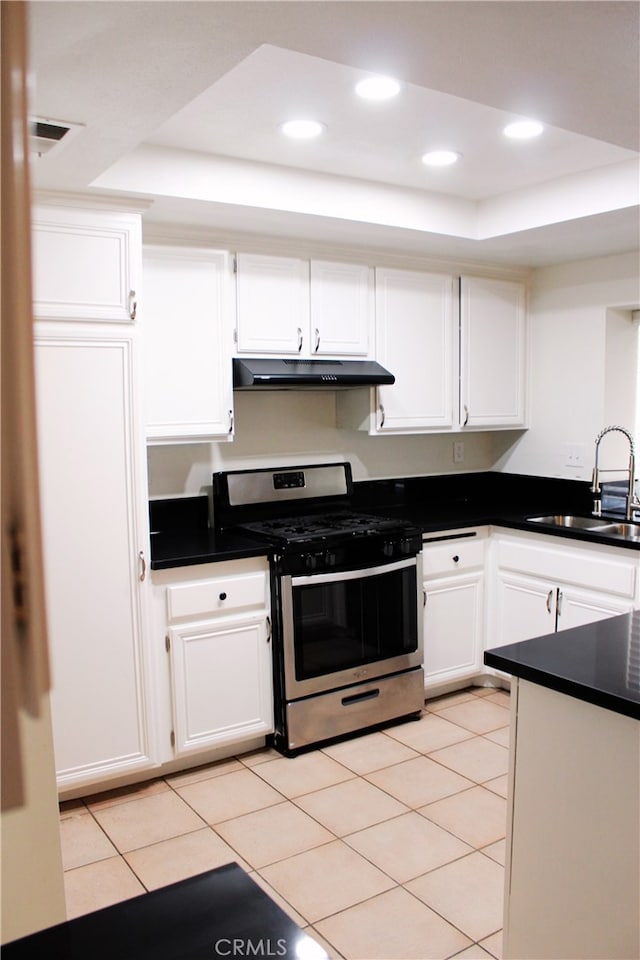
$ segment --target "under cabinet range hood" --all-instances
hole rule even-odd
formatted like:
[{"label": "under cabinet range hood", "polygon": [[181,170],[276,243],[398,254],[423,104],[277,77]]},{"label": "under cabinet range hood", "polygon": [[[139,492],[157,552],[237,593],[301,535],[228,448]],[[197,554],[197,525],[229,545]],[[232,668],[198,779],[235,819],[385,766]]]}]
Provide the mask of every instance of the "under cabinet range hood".
[{"label": "under cabinet range hood", "polygon": [[233,386],[234,390],[323,389],[337,389],[362,386],[366,387],[394,383],[395,377],[375,361],[363,360],[330,360],[287,358],[233,358]]}]

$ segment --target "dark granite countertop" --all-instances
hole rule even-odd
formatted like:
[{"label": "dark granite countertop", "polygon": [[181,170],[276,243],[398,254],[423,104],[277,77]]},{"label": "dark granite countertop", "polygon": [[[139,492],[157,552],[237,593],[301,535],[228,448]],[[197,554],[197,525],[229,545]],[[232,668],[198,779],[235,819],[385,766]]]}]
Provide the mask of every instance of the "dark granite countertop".
[{"label": "dark granite countertop", "polygon": [[151,533],[151,568],[155,570],[169,569],[175,567],[269,555],[270,548],[264,541],[260,542],[247,537],[231,534],[220,534],[211,529],[199,530],[185,530],[181,532]]},{"label": "dark granite countertop", "polygon": [[[202,960],[223,956],[272,956],[296,958],[304,955],[304,941],[311,940],[258,885],[234,862],[199,875],[68,921],[2,945],[3,960],[21,960],[33,957],[50,957],[59,960]],[[323,955],[321,948],[313,941],[317,957]]]},{"label": "dark granite countertop", "polygon": [[608,619],[485,651],[484,660],[486,665],[567,695],[636,719],[640,719],[640,610]]},{"label": "dark granite countertop", "polygon": [[[559,513],[570,513],[587,516],[591,513],[591,494],[587,482],[496,473],[490,472],[355,482],[354,507],[360,511],[404,519],[419,527],[425,534],[488,524],[580,541],[640,550],[640,542],[583,530],[532,523],[527,517]],[[216,532],[209,524],[209,504],[207,495],[150,501],[151,541],[151,569],[158,570],[181,566],[269,555],[270,545],[246,536]]]}]

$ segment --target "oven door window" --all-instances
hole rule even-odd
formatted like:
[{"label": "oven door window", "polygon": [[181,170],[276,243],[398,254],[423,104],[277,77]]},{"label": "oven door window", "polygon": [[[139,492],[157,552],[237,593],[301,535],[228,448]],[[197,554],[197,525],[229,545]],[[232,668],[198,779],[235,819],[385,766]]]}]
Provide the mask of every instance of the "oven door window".
[{"label": "oven door window", "polygon": [[318,578],[321,582],[314,583],[313,576],[304,584],[297,583],[293,588],[293,612],[295,643],[295,666],[296,680],[300,681],[415,652],[418,646],[418,633],[416,591],[417,587],[416,569],[414,565],[372,575],[364,571],[345,579]]}]

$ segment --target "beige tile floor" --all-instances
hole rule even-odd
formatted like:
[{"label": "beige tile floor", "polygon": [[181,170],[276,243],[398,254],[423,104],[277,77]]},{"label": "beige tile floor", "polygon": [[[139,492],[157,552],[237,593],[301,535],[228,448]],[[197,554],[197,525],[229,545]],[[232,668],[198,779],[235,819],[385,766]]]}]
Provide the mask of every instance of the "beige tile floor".
[{"label": "beige tile floor", "polygon": [[74,917],[235,860],[336,960],[393,960],[501,957],[509,697],[503,690],[472,688],[428,702],[422,717],[290,759],[266,749],[154,781],[65,803],[61,807],[61,828],[68,918]]}]

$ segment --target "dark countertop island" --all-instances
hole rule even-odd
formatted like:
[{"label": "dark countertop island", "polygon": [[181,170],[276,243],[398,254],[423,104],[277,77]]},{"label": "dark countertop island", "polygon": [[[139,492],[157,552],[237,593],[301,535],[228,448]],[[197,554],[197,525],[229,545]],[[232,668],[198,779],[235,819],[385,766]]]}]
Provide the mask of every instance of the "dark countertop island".
[{"label": "dark countertop island", "polygon": [[559,692],[636,719],[640,719],[640,610],[630,613],[485,651],[484,660],[486,665]]},{"label": "dark countertop island", "polygon": [[218,957],[244,956],[296,958],[304,955],[305,940],[316,958],[326,957],[324,950],[298,927],[237,864],[233,863],[57,925],[2,945],[3,960],[20,960],[33,957],[49,957],[61,960],[202,960]]},{"label": "dark countertop island", "polygon": [[502,954],[505,960],[627,960],[640,954],[640,723],[640,611],[486,651],[485,664],[511,673],[511,728],[507,798],[506,872]]}]

